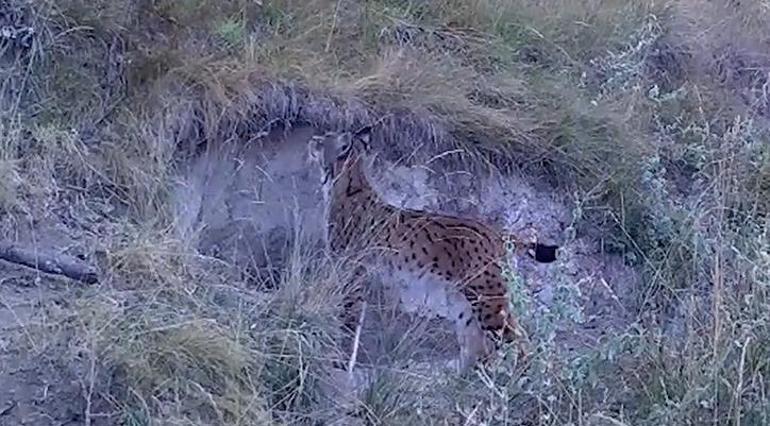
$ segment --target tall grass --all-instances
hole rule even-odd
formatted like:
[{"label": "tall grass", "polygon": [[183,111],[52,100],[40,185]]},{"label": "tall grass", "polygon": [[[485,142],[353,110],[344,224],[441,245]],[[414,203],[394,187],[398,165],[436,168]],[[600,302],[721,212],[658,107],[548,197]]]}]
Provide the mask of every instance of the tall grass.
[{"label": "tall grass", "polygon": [[[66,341],[69,352],[52,355],[49,345],[34,349],[81,365],[87,423],[108,414],[128,424],[235,424],[310,423],[315,418],[357,416],[373,424],[431,423],[470,424],[764,424],[768,423],[769,247],[767,218],[770,196],[770,154],[768,146],[767,5],[764,1],[720,2],[670,1],[368,0],[158,1],[0,1],[7,31],[0,33],[0,115],[0,208],[6,230],[26,216],[45,217],[65,204],[96,212],[95,201],[111,206],[92,240],[111,281],[103,287],[83,292],[53,327],[40,327],[44,340]],[[336,356],[338,293],[334,284],[347,272],[310,256],[295,256],[275,294],[255,294],[169,232],[168,183],[178,151],[202,141],[246,137],[273,122],[350,128],[391,111],[400,115],[386,139],[393,150],[425,143],[426,155],[461,147],[464,161],[501,168],[520,167],[576,199],[576,231],[598,236],[643,274],[633,328],[575,356],[557,353],[552,340],[539,339],[535,357],[525,366],[505,361],[478,378],[427,375],[419,379],[395,371],[378,372],[376,382],[347,415],[324,398],[324,386],[334,382],[325,363]],[[547,336],[551,326],[541,321],[541,336]]]}]

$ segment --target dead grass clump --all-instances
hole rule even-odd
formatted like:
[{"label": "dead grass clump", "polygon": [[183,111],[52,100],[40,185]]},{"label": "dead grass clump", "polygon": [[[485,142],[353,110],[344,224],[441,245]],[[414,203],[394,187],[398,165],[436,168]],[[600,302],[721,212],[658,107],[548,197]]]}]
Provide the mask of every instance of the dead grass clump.
[{"label": "dead grass clump", "polygon": [[332,362],[343,359],[337,345],[339,325],[337,318],[339,302],[339,290],[329,285],[333,282],[325,281],[339,277],[320,275],[318,270],[312,267],[292,272],[287,270],[277,294],[270,300],[259,328],[256,332],[265,352],[265,365],[260,374],[260,379],[270,391],[269,396],[270,406],[276,416],[286,422],[309,421],[320,416],[329,416],[328,410],[333,407],[329,400],[329,389],[333,389],[331,370]]},{"label": "dead grass clump", "polygon": [[172,157],[176,146],[166,136],[167,130],[162,127],[162,123],[151,121],[148,114],[138,113],[126,109],[120,111],[120,120],[112,125],[105,133],[105,140],[95,149],[100,163],[99,169],[102,173],[97,188],[109,194],[126,207],[135,219],[141,222],[155,222],[160,227],[170,222],[168,203],[170,179],[173,172]]},{"label": "dead grass clump", "polygon": [[748,109],[750,114],[759,114],[767,118],[769,105],[767,93],[768,79],[765,71],[767,67],[768,39],[766,32],[762,30],[770,20],[770,11],[763,1],[725,2],[703,5],[697,2],[683,1],[676,4],[676,12],[671,26],[681,41],[689,50],[693,58],[692,79],[697,79],[698,83],[707,87],[720,98],[716,103],[724,107]]},{"label": "dead grass clump", "polygon": [[17,169],[18,165],[13,160],[0,160],[0,211],[10,211],[18,202],[18,189],[21,183],[21,179]]},{"label": "dead grass clump", "polygon": [[[136,424],[148,424],[156,422],[180,421],[185,423],[254,424],[269,418],[259,387],[252,379],[260,359],[235,332],[239,331],[217,318],[213,314],[199,311],[194,297],[168,289],[154,292],[148,298],[138,294],[111,292],[98,296],[89,296],[81,300],[74,318],[78,326],[71,344],[74,350],[83,351],[92,367],[83,379],[88,385],[88,402],[106,401],[117,414],[116,418]],[[107,414],[86,412],[86,416]]]},{"label": "dead grass clump", "polygon": [[0,210],[9,211],[18,203],[19,189],[22,183],[19,171],[19,165],[15,155],[15,150],[18,145],[19,135],[11,125],[0,126]]},{"label": "dead grass clump", "polygon": [[67,357],[74,372],[82,383],[86,422],[105,418],[130,424],[180,423],[185,424],[235,424],[306,423],[322,417],[334,417],[336,408],[327,395],[332,385],[331,362],[340,358],[335,340],[340,326],[336,318],[340,295],[337,283],[346,277],[333,266],[297,254],[284,272],[280,288],[273,294],[257,294],[228,278],[227,268],[201,268],[205,260],[185,253],[184,245],[171,239],[137,236],[121,250],[111,254],[108,274],[111,283],[86,291],[57,313],[50,313],[45,324],[31,330],[45,342],[61,342],[68,352],[53,354],[58,358]]},{"label": "dead grass clump", "polygon": [[[466,28],[500,38],[501,43],[496,47],[516,52],[535,54],[528,59],[536,59],[535,65],[551,67],[564,66],[578,66],[595,57],[599,56],[625,42],[630,31],[638,27],[641,20],[650,13],[659,13],[662,8],[650,2],[636,2],[632,4],[611,0],[601,0],[577,3],[560,0],[525,2],[514,0],[490,0],[471,2],[443,0],[418,8],[411,14],[413,18],[434,25],[445,25],[450,28]],[[525,59],[525,55],[513,57],[517,59]]]},{"label": "dead grass clump", "polygon": [[[350,87],[343,90],[356,94],[381,109],[390,108],[404,108],[414,113],[434,120],[453,134],[456,147],[447,146],[446,149],[463,148],[466,154],[473,155],[483,149],[514,150],[521,152],[538,152],[538,146],[532,139],[530,132],[534,125],[535,118],[523,107],[524,100],[530,93],[521,81],[490,78],[485,80],[470,69],[452,63],[451,59],[436,57],[428,57],[416,51],[400,50],[385,54],[373,72],[353,82]],[[487,105],[494,99],[504,100],[508,105]],[[485,143],[479,146],[481,138]]]},{"label": "dead grass clump", "polygon": [[[100,248],[104,256],[105,270],[119,279],[142,286],[149,285],[161,288],[167,285],[171,287],[184,287],[192,277],[193,272],[187,268],[192,259],[190,249],[175,238],[170,230],[159,230],[150,223],[140,228],[127,222],[119,226],[109,243]],[[188,283],[194,285],[194,281]]]},{"label": "dead grass clump", "polygon": [[[259,392],[258,385],[252,382],[254,355],[215,321],[193,319],[182,321],[185,316],[150,305],[139,318],[126,318],[105,330],[107,336],[119,336],[116,340],[96,342],[102,347],[101,360],[117,377],[125,379],[125,392],[112,394],[113,401],[124,414],[124,418],[145,423],[141,420],[168,421],[174,419],[198,422],[225,424],[232,422],[251,424],[266,420],[269,416]],[[185,401],[180,405],[174,401]]]}]

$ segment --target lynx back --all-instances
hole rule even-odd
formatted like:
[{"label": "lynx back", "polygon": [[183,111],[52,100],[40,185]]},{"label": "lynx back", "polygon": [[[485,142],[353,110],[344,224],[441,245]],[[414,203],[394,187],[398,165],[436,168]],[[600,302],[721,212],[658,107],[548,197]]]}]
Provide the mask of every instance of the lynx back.
[{"label": "lynx back", "polygon": [[[501,266],[507,253],[503,236],[490,227],[476,220],[415,210],[397,208],[385,202],[369,182],[364,161],[368,158],[370,131],[365,129],[356,133],[332,132],[313,137],[309,143],[310,157],[321,168],[325,205],[327,249],[336,256],[376,249],[378,255],[356,269],[354,287],[344,305],[346,326],[352,330],[359,317],[362,300],[361,284],[369,268],[384,267],[386,279],[394,277],[401,287],[401,300],[407,309],[426,316],[441,316],[454,323],[460,349],[460,369],[464,370],[487,357],[501,341],[526,340],[526,334],[509,310],[509,294]],[[536,260],[543,262],[553,261],[556,247],[517,241],[516,248],[520,251],[534,250]]]}]

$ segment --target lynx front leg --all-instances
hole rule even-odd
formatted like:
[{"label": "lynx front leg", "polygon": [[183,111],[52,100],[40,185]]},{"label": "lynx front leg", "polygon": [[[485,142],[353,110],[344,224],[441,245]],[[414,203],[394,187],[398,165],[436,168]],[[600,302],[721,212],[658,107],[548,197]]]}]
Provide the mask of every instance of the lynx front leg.
[{"label": "lynx front leg", "polygon": [[351,372],[356,360],[358,351],[361,329],[362,329],[366,306],[364,295],[364,283],[367,273],[366,268],[359,265],[354,268],[350,281],[344,290],[342,312],[343,342],[343,350],[345,354],[349,354],[350,358],[346,365],[339,364],[338,367],[343,368]]}]

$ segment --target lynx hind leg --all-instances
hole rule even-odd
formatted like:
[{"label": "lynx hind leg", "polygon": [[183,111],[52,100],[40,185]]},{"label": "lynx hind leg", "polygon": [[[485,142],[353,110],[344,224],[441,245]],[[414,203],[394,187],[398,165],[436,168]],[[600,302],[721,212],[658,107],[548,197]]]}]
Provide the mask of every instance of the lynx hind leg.
[{"label": "lynx hind leg", "polygon": [[483,343],[479,345],[477,362],[488,363],[501,344],[516,341],[526,334],[509,311],[509,294],[500,269],[496,267],[488,267],[485,271],[469,280],[465,289],[467,298],[471,304],[477,324],[477,328],[483,337]]}]

